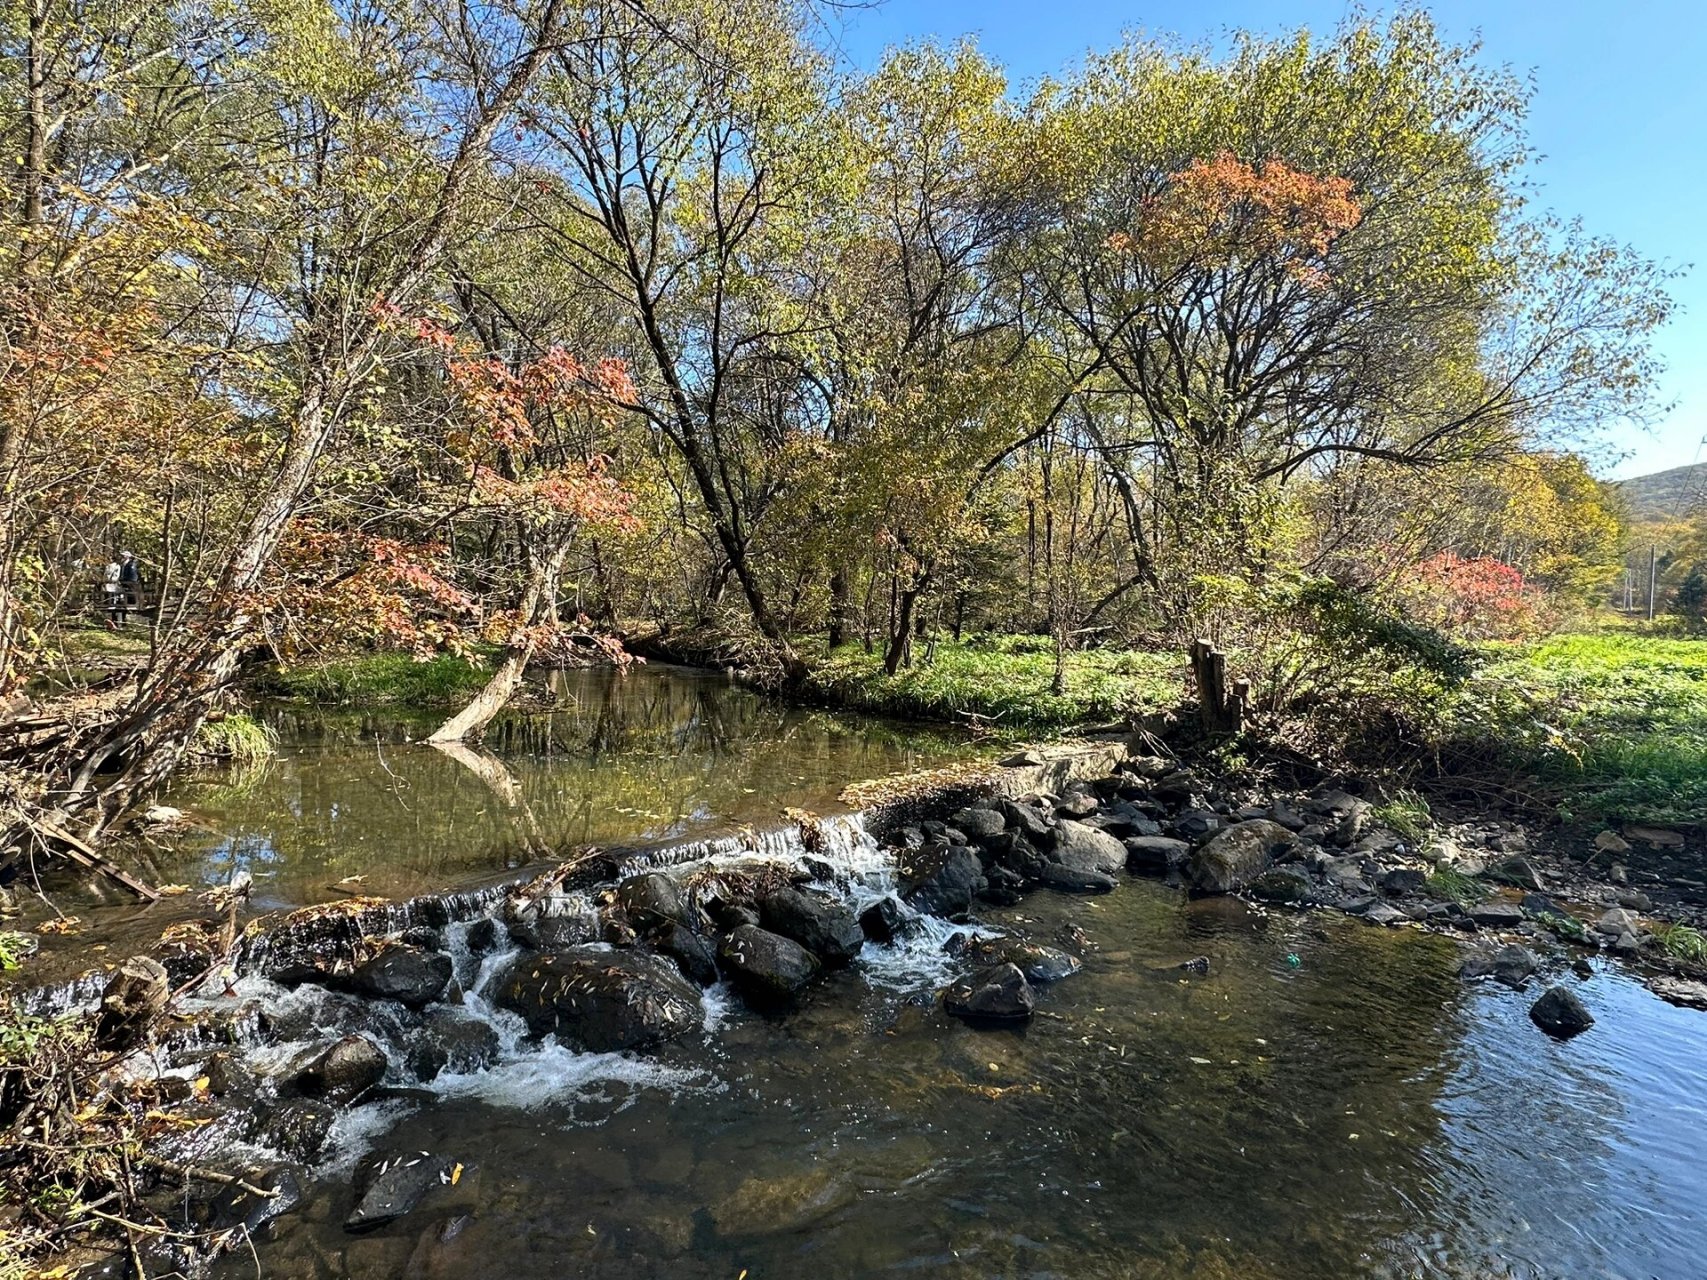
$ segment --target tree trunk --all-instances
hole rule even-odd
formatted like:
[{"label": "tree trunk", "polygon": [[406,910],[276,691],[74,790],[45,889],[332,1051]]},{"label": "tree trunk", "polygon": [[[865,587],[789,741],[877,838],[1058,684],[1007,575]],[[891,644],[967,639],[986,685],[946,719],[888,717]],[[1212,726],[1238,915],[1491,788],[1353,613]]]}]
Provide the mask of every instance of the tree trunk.
[{"label": "tree trunk", "polygon": [[831,598],[827,639],[828,648],[833,652],[846,642],[847,619],[851,608],[851,587],[846,571],[838,568],[831,575],[829,586]]},{"label": "tree trunk", "polygon": [[521,625],[508,646],[503,659],[485,686],[468,704],[439,727],[424,741],[434,745],[463,741],[483,729],[507,704],[515,692],[536,649],[538,629],[545,621],[569,552],[569,540],[565,538],[553,547],[549,556],[534,562],[521,609]]}]

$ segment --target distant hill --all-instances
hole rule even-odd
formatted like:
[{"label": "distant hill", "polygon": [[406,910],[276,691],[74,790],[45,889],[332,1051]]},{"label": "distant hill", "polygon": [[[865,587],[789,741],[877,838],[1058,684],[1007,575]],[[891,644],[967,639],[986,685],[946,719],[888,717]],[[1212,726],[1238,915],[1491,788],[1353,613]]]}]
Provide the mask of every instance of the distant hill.
[{"label": "distant hill", "polygon": [[1707,509],[1707,463],[1700,463],[1629,479],[1618,483],[1617,488],[1628,504],[1631,520],[1681,518]]}]

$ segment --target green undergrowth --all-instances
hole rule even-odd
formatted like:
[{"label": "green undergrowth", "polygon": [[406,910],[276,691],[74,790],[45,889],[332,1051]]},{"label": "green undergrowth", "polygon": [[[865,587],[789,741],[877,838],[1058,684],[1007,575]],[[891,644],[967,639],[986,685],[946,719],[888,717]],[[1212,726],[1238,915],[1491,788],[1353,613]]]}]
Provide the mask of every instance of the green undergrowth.
[{"label": "green undergrowth", "polygon": [[931,653],[925,641],[918,642],[913,665],[891,677],[883,674],[881,653],[868,654],[857,644],[837,649],[814,669],[808,681],[813,694],[842,707],[894,716],[961,724],[973,723],[1000,732],[1039,732],[1105,722],[1177,705],[1184,691],[1183,659],[1176,653],[1088,650],[1067,655],[1064,693],[1053,692],[1055,657],[1051,641],[1044,636],[976,637],[961,643],[939,642]]},{"label": "green undergrowth", "polygon": [[460,656],[440,655],[423,662],[403,653],[377,653],[339,657],[333,660],[268,669],[251,683],[255,693],[307,702],[352,705],[448,706],[464,700],[484,686],[491,672]]},{"label": "green undergrowth", "polygon": [[1483,901],[1488,895],[1488,889],[1475,878],[1452,869],[1443,867],[1429,875],[1426,882],[1429,891],[1436,896],[1454,901],[1464,908]]},{"label": "green undergrowth", "polygon": [[245,713],[238,712],[204,722],[197,731],[192,746],[192,753],[202,759],[228,763],[239,769],[255,769],[273,755],[277,745],[277,731]]},{"label": "green undergrowth", "polygon": [[1527,648],[1504,648],[1493,653],[1448,709],[1449,729],[1463,739],[1488,741],[1556,798],[1564,814],[1613,822],[1696,823],[1707,810],[1707,641],[1624,634],[1564,635]]},{"label": "green undergrowth", "polygon": [[1707,963],[1707,937],[1695,928],[1680,924],[1664,924],[1655,928],[1653,936],[1662,950],[1674,959],[1698,964]]}]

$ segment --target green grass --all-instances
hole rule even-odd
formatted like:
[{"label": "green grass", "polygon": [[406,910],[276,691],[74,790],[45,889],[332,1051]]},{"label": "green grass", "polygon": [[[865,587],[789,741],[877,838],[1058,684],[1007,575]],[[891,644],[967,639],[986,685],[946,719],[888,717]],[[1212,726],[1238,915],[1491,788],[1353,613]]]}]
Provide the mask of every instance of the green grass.
[{"label": "green grass", "polygon": [[226,762],[241,770],[254,769],[271,757],[277,746],[277,733],[273,728],[244,713],[230,713],[219,719],[204,722],[199,729],[192,744],[193,754],[204,759]]},{"label": "green grass", "polygon": [[1543,912],[1533,917],[1536,923],[1558,938],[1582,946],[1591,946],[1592,940],[1588,928],[1575,917],[1553,912]]},{"label": "green grass", "polygon": [[1491,733],[1544,784],[1566,795],[1569,809],[1604,821],[1696,822],[1707,809],[1707,641],[1610,633],[1561,636],[1531,647],[1500,649],[1475,677],[1453,710],[1468,733]]},{"label": "green grass", "polygon": [[1663,924],[1654,929],[1653,936],[1662,950],[1674,959],[1696,963],[1707,963],[1707,937],[1693,927],[1679,924]]},{"label": "green grass", "polygon": [[1426,883],[1429,890],[1436,896],[1455,902],[1463,908],[1482,901],[1488,896],[1488,889],[1474,878],[1449,868],[1439,868],[1428,877]]},{"label": "green grass", "polygon": [[1429,806],[1426,800],[1414,791],[1401,790],[1390,801],[1373,809],[1371,814],[1375,819],[1415,844],[1421,841],[1432,820]]},{"label": "green grass", "polygon": [[254,682],[255,690],[268,695],[310,702],[352,705],[448,706],[460,702],[484,686],[491,672],[455,655],[440,655],[422,663],[408,654],[384,653],[346,657],[326,662],[274,669]]},{"label": "green grass", "polygon": [[902,717],[964,724],[974,717],[1002,731],[1044,731],[1115,720],[1128,715],[1177,705],[1184,691],[1183,660],[1177,653],[1088,650],[1067,655],[1065,693],[1053,693],[1054,655],[1052,643],[1045,637],[1006,636],[974,639],[958,644],[940,641],[928,662],[923,641],[915,648],[915,664],[891,677],[883,674],[881,653],[867,654],[858,646],[841,647],[813,670],[809,685],[818,696],[843,707]]}]

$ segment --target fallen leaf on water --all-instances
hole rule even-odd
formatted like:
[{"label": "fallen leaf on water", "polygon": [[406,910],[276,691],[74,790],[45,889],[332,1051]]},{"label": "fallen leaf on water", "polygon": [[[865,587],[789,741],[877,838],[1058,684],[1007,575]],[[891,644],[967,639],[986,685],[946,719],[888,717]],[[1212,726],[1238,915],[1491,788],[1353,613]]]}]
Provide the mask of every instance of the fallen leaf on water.
[{"label": "fallen leaf on water", "polygon": [[464,1167],[461,1163],[456,1163],[451,1171],[450,1182],[453,1186],[458,1183]]},{"label": "fallen leaf on water", "polygon": [[1207,1058],[1192,1056],[1189,1060],[1195,1064],[1204,1065],[1212,1065],[1212,1060]]}]

